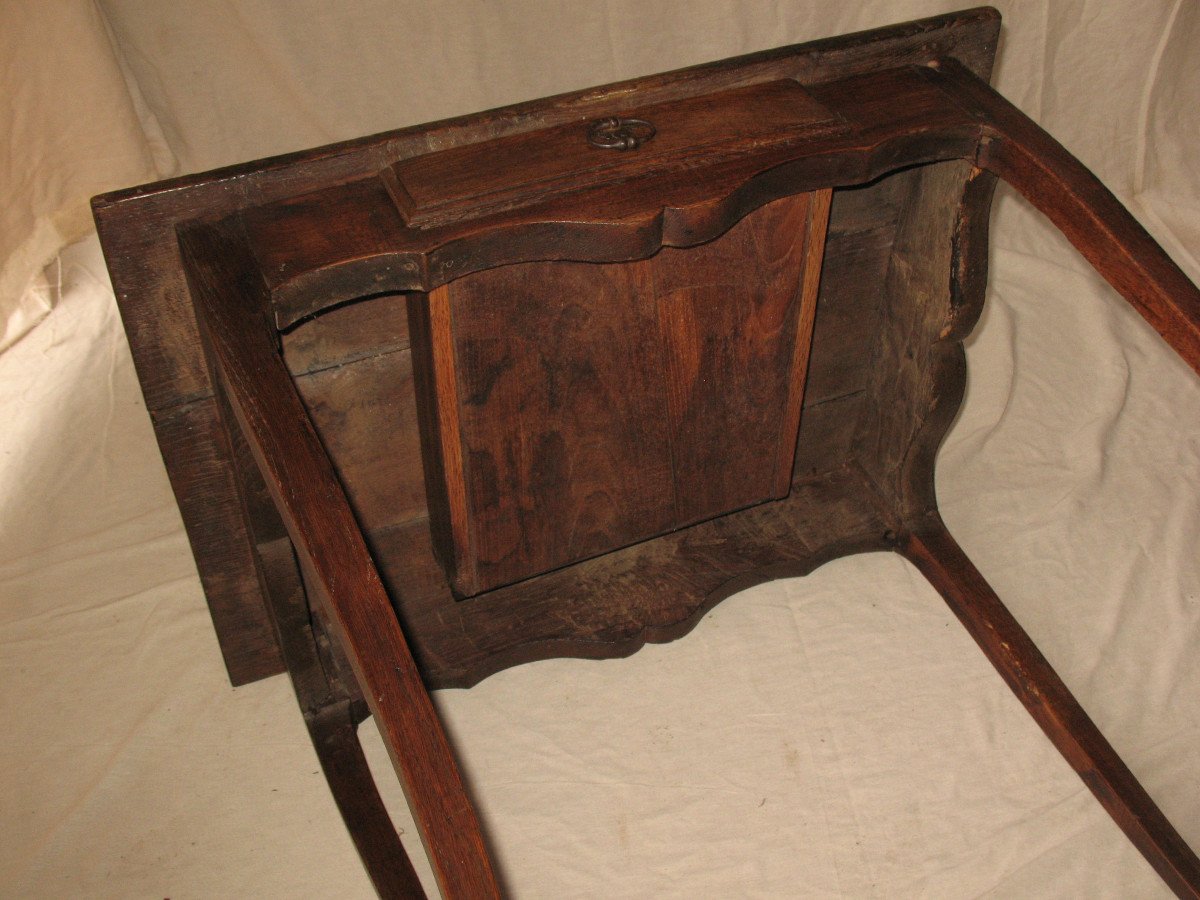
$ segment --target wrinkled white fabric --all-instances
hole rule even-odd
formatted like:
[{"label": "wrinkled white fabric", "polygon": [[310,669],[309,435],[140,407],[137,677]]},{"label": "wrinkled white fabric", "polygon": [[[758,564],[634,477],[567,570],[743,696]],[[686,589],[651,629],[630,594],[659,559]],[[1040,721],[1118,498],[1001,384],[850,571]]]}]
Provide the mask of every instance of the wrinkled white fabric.
[{"label": "wrinkled white fabric", "polygon": [[92,228],[87,202],[91,195],[171,173],[172,165],[165,145],[154,141],[154,129],[137,90],[122,77],[121,62],[108,33],[103,15],[92,0],[57,0],[51,4],[28,0],[8,0],[0,5],[0,198],[0,351],[15,342],[47,314],[57,295],[57,279],[38,277],[63,246],[84,236]]},{"label": "wrinkled white fabric", "polygon": [[[500,673],[473,689],[436,694],[514,897],[1155,897],[1169,893],[1038,730],[931,588],[899,558],[882,554],[840,560],[803,579],[775,582],[729,598],[684,639],[615,662],[547,661]],[[63,297],[45,321],[0,355],[0,785],[0,895],[22,897],[368,897],[372,893],[329,797],[285,677],[230,690],[94,238],[70,249],[45,276]],[[1024,202],[1003,190],[997,199],[988,308],[970,344],[967,404],[939,458],[939,498],[950,528],[1192,847],[1200,843],[1200,381]],[[88,192],[178,167],[187,171],[712,58],[947,10],[951,3],[482,3],[153,3],[105,0],[56,8],[104,12],[113,35],[110,75],[140,95],[125,107],[108,100],[69,134],[31,137],[39,170],[4,183],[21,189],[55,173],[54,192],[81,208]],[[1200,186],[1197,181],[1200,13],[1192,2],[1008,2],[997,84],[1117,189],[1194,278],[1200,275]],[[85,103],[97,68],[58,66],[55,86],[3,101],[2,115],[30,124],[60,104]],[[421,855],[382,745],[369,722],[363,740],[406,842]],[[36,238],[37,203],[0,214],[0,251]],[[17,137],[0,138],[0,179],[18,169]],[[129,158],[94,182],[79,174]],[[95,156],[97,141],[113,148],[113,161]]]}]

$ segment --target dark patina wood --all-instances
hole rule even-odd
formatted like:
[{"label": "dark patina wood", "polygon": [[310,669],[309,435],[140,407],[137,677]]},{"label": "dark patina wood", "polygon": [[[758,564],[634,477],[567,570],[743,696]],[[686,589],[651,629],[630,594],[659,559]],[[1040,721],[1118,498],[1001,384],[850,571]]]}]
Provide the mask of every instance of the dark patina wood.
[{"label": "dark patina wood", "polygon": [[[602,88],[583,91],[197,175],[97,198],[94,212],[114,284],[142,388],[189,537],[232,682],[238,684],[282,670],[259,586],[252,543],[243,520],[215,408],[211,378],[198,347],[198,334],[174,230],[183,221],[220,216],[370,178],[398,161],[429,152],[573,121],[586,121],[611,113],[613,95],[635,87],[646,102],[674,100],[787,77],[806,85],[904,63],[919,65],[950,56],[984,77],[989,73],[1000,23],[994,11],[984,9],[769,51]],[[354,191],[333,191],[327,199],[337,227],[318,233],[290,229],[284,216],[275,221],[284,245],[291,239],[313,260],[333,255],[369,258],[374,247],[389,240],[390,217],[377,222],[359,215]],[[388,289],[369,276],[362,283],[347,283],[345,266],[330,294],[344,298],[369,296]],[[267,283],[286,282],[292,275],[286,260],[260,259]],[[885,240],[880,236],[869,265],[886,266]],[[840,254],[842,241],[835,235],[826,254]],[[340,341],[327,327],[322,340]],[[303,280],[321,280],[318,267]]]},{"label": "dark patina wood", "polygon": [[396,163],[382,175],[406,224],[423,228],[453,224],[565,198],[572,202],[580,190],[622,185],[634,179],[681,172],[691,179],[705,179],[708,168],[761,153],[764,149],[847,129],[847,125],[794,80],[782,79],[641,106],[641,94],[609,108],[610,118],[639,120],[654,131],[636,153],[611,152],[615,148],[594,146],[588,137],[595,120],[557,125],[414,157]]},{"label": "dark patina wood", "polygon": [[419,349],[414,359],[422,406],[432,412],[422,427],[434,548],[459,596],[471,596],[727,512],[786,495],[790,486],[830,191],[784,197],[754,212],[713,241],[688,251],[667,248],[648,259],[614,265],[538,262],[484,270],[410,298],[410,335]]},{"label": "dark patina wood", "polygon": [[[982,311],[989,202],[998,175],[1046,213],[1194,369],[1200,370],[1200,292],[1080,163],[986,85],[998,27],[995,11],[978,10],[608,86],[96,199],[96,216],[150,408],[235,682],[287,665],[332,789],[380,894],[407,897],[419,891],[352,738],[367,709],[377,718],[445,894],[494,897],[500,890],[475,816],[426,689],[469,685],[504,667],[550,656],[612,657],[685,634],[714,603],[745,586],[868,549],[892,549],[909,557],[939,590],[1057,747],[1177,895],[1200,897],[1200,864],[943,528],[935,504],[933,458],[961,400],[966,364],[961,342]],[[586,145],[590,124],[605,117],[647,119],[660,131],[630,154]]]},{"label": "dark patina wood", "polygon": [[[295,550],[310,603],[320,607],[351,667],[384,738],[418,824],[419,831],[444,893],[452,897],[497,897],[499,891],[476,816],[459,775],[453,754],[341,487],[279,355],[261,305],[263,282],[236,228],[199,225],[180,233],[180,245],[188,267],[188,283],[199,308],[204,309],[203,335],[235,419],[227,425],[240,430]],[[366,778],[361,761],[325,749],[323,766],[355,765],[356,778],[334,777],[330,787],[352,789]],[[324,723],[311,721],[327,715],[343,699],[334,695],[328,704],[308,713],[314,737],[329,736]],[[288,581],[295,580],[285,561],[275,558],[276,567],[261,569],[265,583],[273,570]],[[407,892],[413,885],[406,866],[395,877]],[[307,700],[311,679],[302,675],[300,697]],[[285,597],[288,588],[275,582],[267,589]],[[355,809],[368,804],[358,799],[338,805]],[[288,643],[301,643],[292,626]],[[303,674],[315,674],[305,660]],[[363,859],[371,865],[374,850]],[[277,613],[282,628],[288,620]]]}]

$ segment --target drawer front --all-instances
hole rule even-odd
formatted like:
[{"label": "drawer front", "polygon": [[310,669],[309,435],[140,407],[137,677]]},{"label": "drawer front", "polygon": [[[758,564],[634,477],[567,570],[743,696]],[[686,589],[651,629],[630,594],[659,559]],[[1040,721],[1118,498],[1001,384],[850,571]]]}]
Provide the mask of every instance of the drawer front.
[{"label": "drawer front", "polygon": [[407,225],[422,228],[448,225],[636,179],[685,170],[700,179],[706,167],[767,152],[781,145],[846,130],[846,123],[793,80],[781,79],[668,102],[621,107],[614,97],[613,116],[543,128],[401,160],[386,172],[385,181]]}]

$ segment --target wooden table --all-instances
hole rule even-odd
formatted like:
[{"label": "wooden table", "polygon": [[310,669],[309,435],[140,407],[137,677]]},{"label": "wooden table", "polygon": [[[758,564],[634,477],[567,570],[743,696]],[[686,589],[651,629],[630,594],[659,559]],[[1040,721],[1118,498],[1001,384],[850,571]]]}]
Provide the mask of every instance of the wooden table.
[{"label": "wooden table", "polygon": [[1200,372],[1200,293],[1100,183],[1056,142],[987,86],[1000,20],[982,9],[705,65],[97,197],[94,210],[141,381],[234,684],[288,669],[334,795],[381,895],[417,896],[421,889],[377,796],[354,732],[366,715],[376,716],[446,896],[496,896],[499,892],[482,836],[427,690],[469,685],[504,667],[553,656],[612,657],[683,635],[719,600],[762,579],[806,572],[837,555],[890,548],[924,572],[1070,764],[1176,894],[1200,897],[1200,864],[942,525],[933,486],[934,455],[961,401],[965,370],[962,342],[983,308],[990,196],[1000,176],[1042,211],[1192,367]]}]

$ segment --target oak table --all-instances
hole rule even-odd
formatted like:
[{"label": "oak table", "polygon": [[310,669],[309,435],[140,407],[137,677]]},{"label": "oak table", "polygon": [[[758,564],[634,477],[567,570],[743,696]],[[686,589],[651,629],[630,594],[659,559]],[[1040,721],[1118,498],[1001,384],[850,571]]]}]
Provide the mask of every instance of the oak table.
[{"label": "oak table", "polygon": [[988,85],[1000,17],[984,8],[671,72],[96,197],[94,212],[149,410],[183,516],[232,681],[237,685],[287,669],[335,799],[380,895],[421,896],[421,887],[382,806],[356,738],[357,724],[374,714],[446,897],[499,896],[483,835],[427,691],[468,686],[505,667],[554,656],[611,657],[684,635],[719,600],[760,580],[804,573],[839,555],[889,548],[911,560],[936,588],[1036,721],[1166,883],[1181,897],[1200,897],[1200,864],[947,531],[938,514],[933,474],[936,451],[963,397],[964,339],[980,315],[986,282],[988,213],[997,176],[1038,207],[1192,367],[1200,372],[1200,293],[1094,175]]}]

